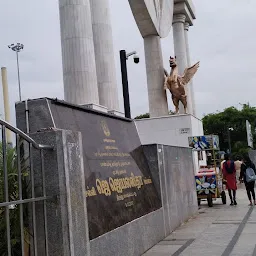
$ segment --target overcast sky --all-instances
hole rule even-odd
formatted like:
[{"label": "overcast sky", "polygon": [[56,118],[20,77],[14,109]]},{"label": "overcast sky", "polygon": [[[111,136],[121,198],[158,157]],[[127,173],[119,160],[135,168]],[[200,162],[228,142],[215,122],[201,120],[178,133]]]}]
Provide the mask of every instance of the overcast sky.
[{"label": "overcast sky", "polygon": [[[249,102],[256,106],[256,95],[255,91],[256,83],[256,56],[255,52],[256,46],[256,35],[255,31],[256,17],[256,0],[194,0],[197,18],[189,33],[190,50],[192,63],[201,60],[200,68],[194,79],[194,85],[197,113],[200,118],[205,114],[221,110],[231,105],[239,107],[239,103]],[[36,98],[44,96],[63,98],[63,88],[61,54],[58,0],[9,0],[1,1],[0,8],[0,65],[8,67],[8,73],[10,97],[10,102],[12,110],[12,122],[14,122],[14,104],[18,99],[18,90],[16,61],[14,52],[7,48],[8,44],[19,42],[25,44],[25,49],[20,55],[20,63],[22,94],[23,99],[30,98]],[[136,66],[131,59],[128,64],[128,69],[132,115],[135,116],[142,113],[148,112],[148,103],[143,42],[134,20],[127,0],[110,0],[111,6],[116,67],[119,90],[120,108],[123,104],[122,97],[119,58],[119,50],[124,49],[128,51],[136,50],[141,58],[141,62]],[[169,56],[174,54],[173,49],[172,30],[169,36],[162,40],[164,62],[167,69]],[[0,89],[0,114],[3,114],[2,89]],[[173,109],[172,103],[169,109]]]}]

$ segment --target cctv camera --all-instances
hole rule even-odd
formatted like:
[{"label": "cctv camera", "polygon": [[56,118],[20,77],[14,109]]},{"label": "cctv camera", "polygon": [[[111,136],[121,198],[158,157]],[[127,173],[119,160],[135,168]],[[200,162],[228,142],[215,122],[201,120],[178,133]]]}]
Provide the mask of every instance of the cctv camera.
[{"label": "cctv camera", "polygon": [[138,55],[134,55],[133,60],[134,58],[134,63],[138,64],[139,63],[139,59],[140,60]]}]

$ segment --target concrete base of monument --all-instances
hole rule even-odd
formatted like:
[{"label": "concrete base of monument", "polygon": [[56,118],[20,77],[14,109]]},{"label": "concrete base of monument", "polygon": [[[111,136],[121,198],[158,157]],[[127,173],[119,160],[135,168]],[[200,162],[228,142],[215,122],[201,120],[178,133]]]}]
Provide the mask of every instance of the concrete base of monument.
[{"label": "concrete base of monument", "polygon": [[190,148],[175,147],[153,144],[155,145],[145,145],[142,148],[147,160],[153,182],[162,204],[161,208],[115,229],[101,236],[90,241],[91,251],[91,255],[96,256],[138,256],[142,254],[163,238],[167,236],[179,226],[190,218],[198,213],[197,198],[195,187],[193,168],[192,153]]},{"label": "concrete base of monument", "polygon": [[[200,136],[204,135],[203,126],[202,121],[196,117],[190,114],[181,114],[179,115],[172,115],[160,117],[152,118],[148,118],[135,120],[136,125],[141,142],[144,145],[156,143],[159,144],[174,146],[183,147],[189,147],[188,141],[188,137],[193,136]],[[198,156],[198,152],[194,152],[194,168],[195,172],[198,170],[200,165],[206,165],[206,156],[205,152],[202,152],[201,160]]]},{"label": "concrete base of monument", "polygon": [[[71,241],[76,249],[71,254],[75,256],[82,255],[105,256],[139,256],[156,244],[191,217],[196,214],[198,210],[193,167],[193,157],[191,148],[166,145],[166,141],[149,145],[141,145],[140,139],[135,124],[132,120],[91,108],[79,106],[55,99],[41,98],[16,104],[17,127],[24,132],[28,130],[35,135],[47,131],[67,131],[66,137],[61,133],[56,137],[51,138],[52,142],[44,141],[45,134],[41,135],[42,143],[55,145],[54,150],[55,156],[49,155],[50,161],[45,161],[45,169],[52,174],[48,179],[55,177],[55,183],[47,182],[47,210],[51,211],[51,215],[47,215],[49,223],[47,233],[54,237],[56,243],[66,250],[65,241]],[[90,254],[78,244],[75,237],[84,234],[84,227],[89,229],[89,238],[84,239],[84,248],[89,249],[90,243]],[[80,140],[71,140],[73,133],[80,134]],[[52,231],[50,223],[57,222],[59,226]],[[57,201],[56,188],[62,199]],[[55,204],[59,207],[60,213],[56,215]],[[79,187],[85,196],[75,192]],[[52,204],[52,198],[56,198],[57,203]],[[83,224],[82,229],[79,229],[79,222]],[[166,122],[163,127],[172,126]],[[152,132],[150,123],[147,127]],[[70,162],[71,156],[75,163]],[[44,230],[37,233],[44,234]],[[34,184],[42,184],[38,181]],[[62,162],[66,163],[64,168]],[[51,243],[49,248],[53,249]],[[64,253],[54,253],[60,255]]]},{"label": "concrete base of monument", "polygon": [[172,115],[160,117],[152,118],[139,119],[135,121],[142,144],[150,144],[155,143],[174,146],[183,147],[188,147],[188,136],[198,136],[203,135],[203,125],[201,120],[192,115],[188,114],[182,114],[180,115]]}]

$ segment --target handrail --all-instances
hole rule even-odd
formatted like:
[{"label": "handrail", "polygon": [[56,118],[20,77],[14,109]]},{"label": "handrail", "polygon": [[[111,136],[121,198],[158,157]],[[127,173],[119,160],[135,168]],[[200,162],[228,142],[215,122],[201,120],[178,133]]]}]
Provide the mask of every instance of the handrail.
[{"label": "handrail", "polygon": [[32,144],[35,147],[33,148],[40,149],[53,149],[53,146],[49,145],[40,144],[36,143],[33,139],[23,132],[17,128],[12,126],[12,125],[5,121],[1,119],[0,120],[0,125],[1,125],[7,128],[13,132],[19,135],[28,142]]}]

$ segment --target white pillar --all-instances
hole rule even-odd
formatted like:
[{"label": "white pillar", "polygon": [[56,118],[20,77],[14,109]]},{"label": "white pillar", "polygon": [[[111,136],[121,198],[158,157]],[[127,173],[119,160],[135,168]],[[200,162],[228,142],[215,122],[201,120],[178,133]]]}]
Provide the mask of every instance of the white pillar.
[{"label": "white pillar", "polygon": [[149,109],[150,117],[155,117],[164,116],[168,115],[168,105],[166,96],[166,92],[163,88],[164,82],[164,72],[162,54],[161,44],[159,36],[151,35],[153,36],[148,36],[144,38],[144,43],[145,57],[146,67],[147,79],[148,91]]},{"label": "white pillar", "polygon": [[96,64],[97,77],[98,85],[99,97],[99,101],[100,105],[104,106],[111,110],[119,110],[118,93],[117,85],[115,64],[113,44],[112,31],[111,20],[110,15],[109,0],[90,0],[91,8],[94,45]]},{"label": "white pillar", "polygon": [[65,100],[69,102],[82,105],[92,103],[99,104],[98,88],[97,83],[96,69],[93,38],[90,4],[89,0],[59,0],[60,18],[61,36],[62,52],[63,70],[64,90]]},{"label": "white pillar", "polygon": [[[6,67],[2,67],[1,70],[2,81],[3,93],[4,106],[5,120],[6,122],[10,123],[10,112],[9,97],[8,86],[7,71]],[[7,128],[6,135],[7,143],[10,144],[12,144],[11,136],[11,131],[8,129]]]},{"label": "white pillar", "polygon": [[[173,32],[174,48],[175,54],[177,61],[179,73],[179,75],[183,75],[183,74],[185,70],[188,66],[187,60],[186,47],[185,39],[184,26],[186,18],[187,17],[183,14],[175,14],[173,17]],[[192,113],[192,109],[190,93],[188,86],[186,86],[185,91],[186,89],[187,99],[187,113]],[[182,103],[180,101],[179,107],[179,111],[181,115],[185,112]]]},{"label": "white pillar", "polygon": [[[184,29],[185,36],[186,50],[187,59],[187,63],[190,68],[191,65],[190,54],[189,47],[188,36],[189,26],[190,26],[188,22],[185,22],[184,27],[185,31]],[[196,115],[195,100],[194,93],[194,89],[193,82],[192,80],[188,86],[190,90],[190,94],[192,107],[192,111],[191,115],[192,113],[195,117]]]}]

